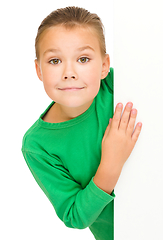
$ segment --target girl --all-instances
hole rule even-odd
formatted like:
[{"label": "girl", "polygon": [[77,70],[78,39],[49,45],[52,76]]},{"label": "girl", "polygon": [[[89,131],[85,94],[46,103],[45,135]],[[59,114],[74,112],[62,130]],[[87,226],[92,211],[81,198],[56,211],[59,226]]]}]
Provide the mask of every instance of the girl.
[{"label": "girl", "polygon": [[95,14],[91,14],[85,9],[74,7],[68,7],[53,12],[43,20],[38,30],[35,44],[36,50],[36,57],[35,64],[38,77],[43,83],[46,92],[53,101],[50,105],[35,123],[26,133],[23,139],[22,151],[28,166],[37,182],[51,202],[58,216],[65,224],[68,227],[81,229],[89,227],[96,240],[113,240],[113,201],[115,196],[113,191],[121,172],[123,166],[132,151],[140,133],[142,124],[138,123],[134,129],[137,111],[130,102],[126,105],[123,113],[123,107],[122,103],[117,104],[113,117],[113,70],[110,66],[109,56],[106,52],[105,41],[103,30],[103,26],[99,17]]}]

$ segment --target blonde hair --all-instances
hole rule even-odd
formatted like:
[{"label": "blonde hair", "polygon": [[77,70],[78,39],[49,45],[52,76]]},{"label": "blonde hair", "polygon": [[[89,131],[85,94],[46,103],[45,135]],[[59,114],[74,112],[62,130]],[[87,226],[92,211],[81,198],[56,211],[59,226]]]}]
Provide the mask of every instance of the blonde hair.
[{"label": "blonde hair", "polygon": [[101,20],[98,16],[97,14],[93,14],[86,10],[82,8],[76,7],[68,7],[64,8],[58,9],[50,13],[42,22],[38,29],[37,35],[35,40],[35,44],[36,58],[39,59],[39,43],[42,36],[45,31],[46,30],[52,27],[59,25],[63,26],[67,28],[72,28],[76,26],[88,27],[92,27],[96,31],[100,46],[102,56],[106,55],[106,47],[104,33],[104,27]]}]

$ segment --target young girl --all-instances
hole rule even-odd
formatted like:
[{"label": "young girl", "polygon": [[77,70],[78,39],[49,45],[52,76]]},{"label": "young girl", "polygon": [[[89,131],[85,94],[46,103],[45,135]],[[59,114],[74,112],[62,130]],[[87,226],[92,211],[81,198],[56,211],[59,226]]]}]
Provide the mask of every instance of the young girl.
[{"label": "young girl", "polygon": [[90,13],[85,9],[74,7],[68,7],[53,12],[43,20],[38,30],[35,46],[36,48],[36,58],[35,63],[37,75],[44,85],[45,90],[48,95],[53,101],[50,105],[35,123],[26,133],[23,139],[22,151],[29,168],[37,182],[51,202],[59,218],[64,222],[67,227],[82,229],[89,227],[96,240],[113,240],[113,201],[115,196],[113,191],[121,172],[123,166],[132,151],[140,133],[142,124],[138,123],[135,128],[135,123],[137,110],[133,108],[133,104],[128,102],[123,112],[123,107],[122,103],[117,104],[113,117],[113,70],[110,66],[109,56],[106,52],[102,23],[98,16]]}]

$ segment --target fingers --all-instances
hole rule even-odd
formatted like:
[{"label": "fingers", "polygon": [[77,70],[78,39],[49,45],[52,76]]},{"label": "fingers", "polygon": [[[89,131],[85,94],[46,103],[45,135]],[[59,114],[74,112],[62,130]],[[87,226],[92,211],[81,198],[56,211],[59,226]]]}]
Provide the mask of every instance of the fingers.
[{"label": "fingers", "polygon": [[140,122],[138,123],[137,124],[134,131],[132,135],[132,139],[135,143],[137,141],[142,128],[142,123]]},{"label": "fingers", "polygon": [[123,109],[123,105],[122,103],[118,103],[115,110],[114,117],[113,115],[112,127],[118,129],[122,130],[126,130],[127,128],[130,117],[130,114],[132,109],[133,103],[130,102],[126,104],[123,114],[122,113]]},{"label": "fingers", "polygon": [[[125,107],[124,112],[123,109],[123,105],[122,103],[118,103],[116,107],[115,112],[113,117],[113,121],[111,122],[111,126],[116,129],[118,129],[121,131],[125,131],[127,135],[132,136],[133,139],[137,139],[140,133],[142,124],[140,123],[137,124],[136,129],[135,127],[135,124],[137,115],[137,111],[136,109],[132,109],[133,105],[133,103],[132,102],[128,102]],[[123,115],[122,113],[123,110]]]},{"label": "fingers", "polygon": [[121,116],[123,108],[123,104],[122,103],[118,103],[115,109],[114,115],[111,123],[112,128],[118,129],[119,127]]},{"label": "fingers", "polygon": [[130,117],[128,123],[127,130],[126,128],[126,133],[131,136],[134,130],[136,120],[137,114],[137,110],[136,109],[132,109],[130,113]]},{"label": "fingers", "polygon": [[124,111],[122,115],[119,127],[121,130],[126,130],[127,129],[130,118],[131,112],[133,105],[134,104],[130,102],[126,104]]},{"label": "fingers", "polygon": [[129,103],[126,104],[125,108],[120,121],[119,129],[125,131],[128,136],[131,137],[134,142],[136,142],[138,138],[141,131],[142,125],[140,122],[136,124],[136,128],[135,125],[137,115],[137,111],[136,109],[132,109],[133,105],[133,104],[129,102]]}]

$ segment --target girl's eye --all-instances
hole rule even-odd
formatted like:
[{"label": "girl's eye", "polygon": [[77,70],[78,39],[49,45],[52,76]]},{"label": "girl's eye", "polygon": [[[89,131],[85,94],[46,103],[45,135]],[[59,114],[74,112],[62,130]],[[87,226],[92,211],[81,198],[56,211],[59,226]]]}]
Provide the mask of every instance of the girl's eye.
[{"label": "girl's eye", "polygon": [[53,59],[48,62],[54,65],[58,65],[57,64],[61,63],[61,60],[57,59]]},{"label": "girl's eye", "polygon": [[89,61],[89,58],[85,57],[81,57],[78,61],[78,62],[83,63],[85,63]]}]

